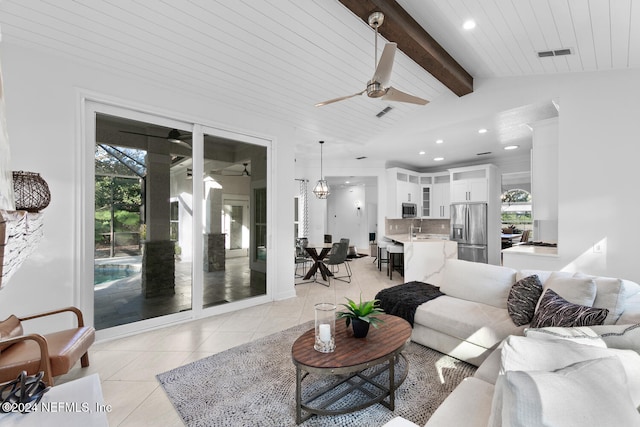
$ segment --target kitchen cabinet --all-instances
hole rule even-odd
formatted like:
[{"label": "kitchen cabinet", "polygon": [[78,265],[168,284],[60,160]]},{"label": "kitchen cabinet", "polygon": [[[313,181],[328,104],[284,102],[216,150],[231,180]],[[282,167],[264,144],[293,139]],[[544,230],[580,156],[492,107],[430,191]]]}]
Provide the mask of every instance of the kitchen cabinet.
[{"label": "kitchen cabinet", "polygon": [[420,175],[421,196],[421,200],[419,205],[420,213],[422,218],[430,218],[432,214],[432,179],[433,179],[431,175]]},{"label": "kitchen cabinet", "polygon": [[495,166],[489,165],[484,166],[460,168],[450,170],[451,183],[450,188],[451,192],[450,199],[451,203],[462,202],[489,202],[489,190],[490,176],[495,173]]},{"label": "kitchen cabinet", "polygon": [[450,185],[450,174],[444,175],[437,175],[433,177],[433,184],[431,188],[431,214],[430,218],[437,219],[450,219],[450,202],[451,198],[450,196],[451,192]]},{"label": "kitchen cabinet", "polygon": [[[415,203],[419,208],[421,197],[421,191],[419,181],[419,173],[400,168],[391,168],[387,170],[387,189],[388,203],[387,216],[390,218],[402,218],[402,211],[401,209],[402,203]],[[418,209],[418,216],[421,214]]]}]

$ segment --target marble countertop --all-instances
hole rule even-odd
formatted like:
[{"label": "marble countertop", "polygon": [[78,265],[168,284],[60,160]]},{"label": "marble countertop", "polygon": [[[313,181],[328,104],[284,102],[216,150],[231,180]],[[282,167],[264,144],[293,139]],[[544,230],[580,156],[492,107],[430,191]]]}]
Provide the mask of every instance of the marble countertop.
[{"label": "marble countertop", "polygon": [[385,236],[386,238],[402,244],[409,243],[429,243],[446,241],[450,240],[448,234],[417,234],[416,237],[411,237],[407,234],[389,234]]},{"label": "marble countertop", "polygon": [[558,256],[558,251],[557,247],[549,247],[529,245],[517,245],[512,247],[502,250],[503,253],[512,254],[534,255],[539,256]]}]

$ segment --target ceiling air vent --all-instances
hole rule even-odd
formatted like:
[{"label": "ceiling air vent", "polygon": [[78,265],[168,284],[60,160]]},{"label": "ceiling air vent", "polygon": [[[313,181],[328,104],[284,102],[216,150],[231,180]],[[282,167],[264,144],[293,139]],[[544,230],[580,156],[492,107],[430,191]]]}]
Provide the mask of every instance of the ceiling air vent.
[{"label": "ceiling air vent", "polygon": [[480,152],[482,153],[478,153],[475,155],[479,156],[491,154],[491,152]]},{"label": "ceiling air vent", "polygon": [[388,113],[388,112],[392,110],[392,108],[391,106],[387,106],[387,107],[383,109],[383,110],[376,114],[376,117],[380,118],[381,117]]},{"label": "ceiling air vent", "polygon": [[541,51],[537,52],[539,58],[547,57],[560,56],[561,56],[573,54],[570,48],[564,48],[562,49],[553,50],[545,51]]},{"label": "ceiling air vent", "polygon": [[356,160],[360,160],[368,158],[365,156],[359,156],[361,157],[357,157]]}]

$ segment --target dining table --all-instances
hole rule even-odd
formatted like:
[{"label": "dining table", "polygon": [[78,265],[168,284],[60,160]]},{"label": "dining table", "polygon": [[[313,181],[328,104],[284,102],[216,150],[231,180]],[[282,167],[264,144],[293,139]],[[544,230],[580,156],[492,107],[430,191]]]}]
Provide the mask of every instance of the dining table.
[{"label": "dining table", "polygon": [[303,280],[309,280],[313,275],[315,280],[315,276],[318,270],[319,270],[324,281],[327,281],[329,276],[333,276],[330,270],[323,261],[331,249],[332,245],[327,243],[315,245],[311,244],[304,248],[314,262],[311,267],[304,277]]},{"label": "dining table", "polygon": [[522,237],[522,233],[502,233],[501,236],[502,241],[506,241],[510,243],[512,243],[513,239]]}]

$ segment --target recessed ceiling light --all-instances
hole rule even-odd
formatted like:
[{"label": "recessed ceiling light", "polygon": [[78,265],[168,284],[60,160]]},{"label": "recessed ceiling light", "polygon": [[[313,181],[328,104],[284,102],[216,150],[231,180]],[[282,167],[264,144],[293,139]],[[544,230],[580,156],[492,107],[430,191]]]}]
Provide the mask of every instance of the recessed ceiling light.
[{"label": "recessed ceiling light", "polygon": [[351,182],[349,181],[345,181],[345,184],[349,184]]},{"label": "recessed ceiling light", "polygon": [[476,26],[476,24],[474,20],[470,19],[463,23],[463,29],[468,30],[474,29]]},{"label": "recessed ceiling light", "polygon": [[436,157],[432,159],[435,161],[440,161],[444,160],[444,157]]},{"label": "recessed ceiling light", "polygon": [[427,153],[425,151],[421,151],[420,150],[419,155],[424,155]]},{"label": "recessed ceiling light", "polygon": [[444,141],[441,139],[439,139],[435,141],[437,145],[438,144],[442,144]]},{"label": "recessed ceiling light", "polygon": [[478,130],[478,133],[483,134],[487,132],[487,129],[483,128],[482,128]]},{"label": "recessed ceiling light", "polygon": [[519,146],[517,145],[509,145],[504,147],[504,150],[513,150],[519,148]]}]

